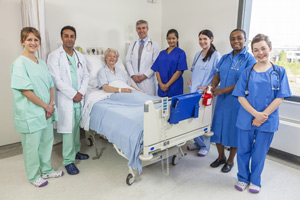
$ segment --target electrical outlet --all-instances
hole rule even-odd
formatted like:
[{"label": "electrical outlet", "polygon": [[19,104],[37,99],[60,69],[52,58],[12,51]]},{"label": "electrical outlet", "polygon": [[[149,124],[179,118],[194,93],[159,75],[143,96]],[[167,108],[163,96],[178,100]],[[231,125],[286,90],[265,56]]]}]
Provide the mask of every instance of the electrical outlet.
[{"label": "electrical outlet", "polygon": [[103,55],[104,51],[102,47],[89,47],[87,48],[86,49],[86,53],[89,55]]}]

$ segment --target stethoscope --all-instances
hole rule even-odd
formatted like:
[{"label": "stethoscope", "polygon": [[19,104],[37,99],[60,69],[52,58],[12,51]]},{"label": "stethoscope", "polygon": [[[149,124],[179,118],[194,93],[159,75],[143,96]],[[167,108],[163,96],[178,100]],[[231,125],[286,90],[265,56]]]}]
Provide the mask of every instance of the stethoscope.
[{"label": "stethoscope", "polygon": [[[192,68],[194,68],[199,58],[202,54],[202,50],[200,53],[194,62],[193,61]],[[208,61],[207,59],[204,63],[204,65],[200,66],[200,69],[206,69],[207,64],[208,66]]]},{"label": "stethoscope", "polygon": [[[78,55],[74,49],[73,48],[73,53],[74,51],[77,58],[78,63],[77,61],[77,66],[78,68],[81,67],[82,69],[82,65],[79,59]],[[66,56],[68,60],[68,64],[71,65],[71,62],[68,57],[66,53]]]},{"label": "stethoscope", "polygon": [[[146,45],[146,49],[149,53],[151,51],[152,47],[152,41],[150,40],[149,42],[149,38]],[[131,55],[132,57],[135,46],[137,42],[138,41],[135,41],[131,51]],[[151,43],[151,45],[150,46],[147,44]]]},{"label": "stethoscope", "polygon": [[[271,62],[273,69],[270,73],[271,84],[272,90],[279,90],[280,88],[280,83],[279,78],[280,78],[278,70],[276,70],[274,64]],[[247,97],[249,94],[248,86],[249,82],[251,73],[255,65],[255,63],[251,68],[251,69],[249,73],[246,85],[245,94]],[[277,75],[278,87],[275,88],[273,84],[273,80],[272,76],[273,72],[276,72]]]},{"label": "stethoscope", "polygon": [[230,68],[238,71],[239,69],[239,68],[245,60],[246,59],[244,59],[240,61],[240,59],[237,59],[239,60],[235,63],[234,67],[232,67]]},{"label": "stethoscope", "polygon": [[[244,58],[245,59],[240,60],[242,59],[238,59],[234,66],[230,68],[237,71],[239,71],[240,66],[241,66],[246,59]],[[218,68],[215,70],[218,72],[220,72],[220,69]],[[220,66],[220,63],[219,64]]]}]

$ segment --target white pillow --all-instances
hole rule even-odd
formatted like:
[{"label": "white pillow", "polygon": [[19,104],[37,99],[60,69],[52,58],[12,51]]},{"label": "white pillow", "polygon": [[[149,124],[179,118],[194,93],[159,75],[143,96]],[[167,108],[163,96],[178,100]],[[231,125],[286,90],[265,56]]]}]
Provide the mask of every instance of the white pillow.
[{"label": "white pillow", "polygon": [[115,67],[116,67],[123,70],[128,76],[127,69],[126,71],[125,67],[122,62],[120,58],[120,56],[117,62],[116,61]]},{"label": "white pillow", "polygon": [[89,72],[90,77],[90,81],[91,80],[97,79],[97,77],[99,70],[103,68],[105,65],[105,63],[103,61],[103,56],[95,55],[84,55],[86,59],[86,65]]},{"label": "white pillow", "polygon": [[[97,81],[99,70],[106,66],[105,65],[105,64],[103,55],[84,55],[86,59],[86,65],[89,72],[90,77],[89,84],[89,88],[96,88],[98,85],[98,79]],[[127,71],[120,58],[120,56],[115,66],[116,67],[123,70],[124,72],[128,75]]]}]

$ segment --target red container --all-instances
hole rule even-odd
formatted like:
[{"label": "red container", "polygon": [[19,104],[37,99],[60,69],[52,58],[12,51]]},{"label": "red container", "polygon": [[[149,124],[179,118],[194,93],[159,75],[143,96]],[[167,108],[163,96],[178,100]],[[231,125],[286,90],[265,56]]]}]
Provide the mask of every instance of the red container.
[{"label": "red container", "polygon": [[210,106],[212,103],[213,96],[211,92],[211,86],[208,86],[208,89],[205,93],[203,97],[203,105],[208,106]]}]

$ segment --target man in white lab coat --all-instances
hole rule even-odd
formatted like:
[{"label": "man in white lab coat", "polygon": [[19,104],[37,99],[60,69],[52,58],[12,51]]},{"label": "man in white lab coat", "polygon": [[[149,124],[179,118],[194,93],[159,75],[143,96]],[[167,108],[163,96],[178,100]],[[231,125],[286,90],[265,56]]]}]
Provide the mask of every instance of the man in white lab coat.
[{"label": "man in white lab coat", "polygon": [[156,81],[155,72],[150,68],[156,59],[160,51],[158,44],[154,41],[148,36],[148,22],[144,20],[140,20],[136,22],[136,30],[138,34],[139,38],[138,40],[131,42],[128,48],[126,59],[126,64],[127,70],[130,76],[141,90],[150,95],[156,95],[156,84],[155,86]]},{"label": "man in white lab coat", "polygon": [[49,54],[47,63],[56,88],[56,99],[58,119],[57,126],[57,132],[63,134],[63,156],[64,160],[63,163],[69,175],[74,175],[80,173],[74,163],[76,159],[84,160],[90,157],[86,154],[80,153],[80,132],[79,127],[81,116],[81,110],[83,106],[83,97],[87,89],[89,78],[89,74],[86,65],[86,60],[82,54],[74,49],[74,45],[76,40],[76,29],[71,26],[64,26],[61,31],[61,38],[63,43],[61,47]]}]

